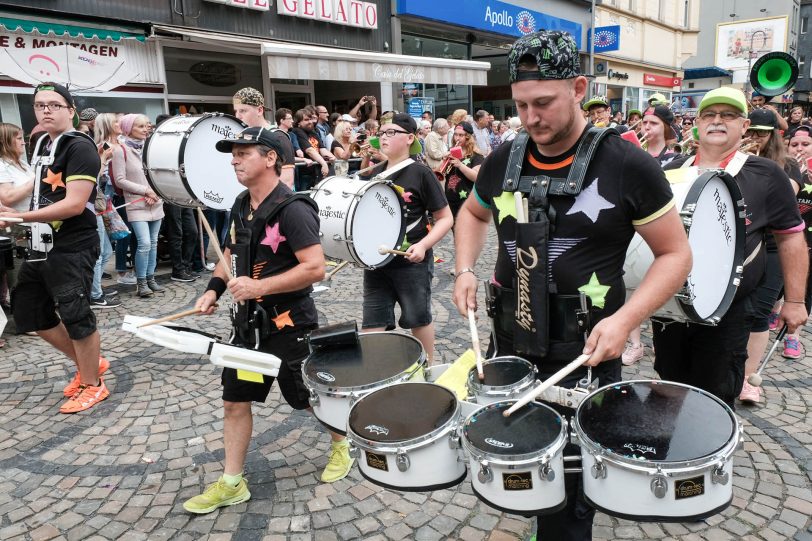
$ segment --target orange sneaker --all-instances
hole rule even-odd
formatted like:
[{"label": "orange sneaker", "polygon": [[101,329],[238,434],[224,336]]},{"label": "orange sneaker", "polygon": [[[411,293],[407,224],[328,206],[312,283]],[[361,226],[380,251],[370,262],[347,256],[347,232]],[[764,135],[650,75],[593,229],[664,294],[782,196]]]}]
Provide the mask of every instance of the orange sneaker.
[{"label": "orange sneaker", "polygon": [[66,414],[71,413],[75,413],[89,409],[109,396],[109,391],[101,378],[98,386],[86,385],[80,385],[77,393],[60,407],[60,412]]},{"label": "orange sneaker", "polygon": [[[70,382],[63,390],[64,396],[70,398],[78,391],[81,382],[78,370],[74,377]],[[99,363],[98,376],[100,377],[110,368],[110,362],[101,355],[99,358]]]}]

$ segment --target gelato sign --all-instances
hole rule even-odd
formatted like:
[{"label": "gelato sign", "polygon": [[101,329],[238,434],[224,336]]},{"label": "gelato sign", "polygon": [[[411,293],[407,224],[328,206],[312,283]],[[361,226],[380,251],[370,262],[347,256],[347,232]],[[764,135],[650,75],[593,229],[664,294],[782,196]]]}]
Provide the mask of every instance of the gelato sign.
[{"label": "gelato sign", "polygon": [[277,13],[281,15],[298,17],[347,26],[372,29],[378,29],[378,15],[376,3],[357,0],[277,0]]}]

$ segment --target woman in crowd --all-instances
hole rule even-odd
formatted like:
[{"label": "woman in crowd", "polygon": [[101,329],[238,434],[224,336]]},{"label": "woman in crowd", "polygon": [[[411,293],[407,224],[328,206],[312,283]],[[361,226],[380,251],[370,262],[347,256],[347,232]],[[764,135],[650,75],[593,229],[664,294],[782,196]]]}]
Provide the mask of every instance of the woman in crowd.
[{"label": "woman in crowd", "polygon": [[336,124],[333,134],[333,141],[330,150],[339,160],[347,160],[352,157],[352,147],[356,140],[357,134],[353,132],[351,124],[340,119]]},{"label": "woman in crowd", "polygon": [[[34,183],[34,175],[33,171],[25,160],[25,144],[22,129],[15,125],[7,123],[0,123],[0,204],[20,212],[28,211]],[[15,283],[15,274],[13,269],[6,269],[5,273],[0,278],[0,305],[6,307],[10,306],[10,292]],[[9,236],[13,239],[20,237],[24,232],[22,226],[13,226]],[[0,232],[2,236],[8,235]]]},{"label": "woman in crowd", "polygon": [[450,147],[454,146],[454,127],[463,122],[467,120],[468,114],[465,109],[458,109],[453,112],[448,120],[450,127],[447,137],[446,143],[450,149]]},{"label": "woman in crowd", "polygon": [[135,260],[135,267],[137,282],[137,294],[141,297],[148,297],[161,290],[154,278],[157,256],[157,242],[161,221],[164,216],[163,205],[157,195],[150,187],[144,174],[142,163],[143,146],[149,130],[149,120],[145,115],[135,114],[123,115],[120,121],[121,131],[125,138],[124,143],[113,150],[114,183],[123,191],[131,226],[137,240],[137,248]]},{"label": "woman in crowd", "polygon": [[485,157],[477,146],[475,141],[473,127],[468,122],[462,122],[455,127],[453,132],[454,146],[462,149],[462,159],[450,157],[452,168],[446,177],[445,192],[452,213],[455,218],[457,213],[467,198],[471,194],[481,165],[484,161]]},{"label": "woman in crowd", "polygon": [[436,170],[440,165],[448,152],[448,147],[445,141],[446,136],[450,128],[447,120],[443,118],[438,118],[434,123],[431,132],[425,137],[425,151],[426,163],[432,170]]},{"label": "woman in crowd", "polygon": [[809,124],[803,120],[803,108],[799,106],[794,106],[790,111],[789,117],[787,118],[787,122],[788,128],[786,131],[787,134],[791,134],[800,126]]}]

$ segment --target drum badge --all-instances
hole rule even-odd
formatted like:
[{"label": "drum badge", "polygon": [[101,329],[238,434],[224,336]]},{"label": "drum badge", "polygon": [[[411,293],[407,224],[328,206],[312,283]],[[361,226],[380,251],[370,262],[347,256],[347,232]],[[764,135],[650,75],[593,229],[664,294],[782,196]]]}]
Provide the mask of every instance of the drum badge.
[{"label": "drum badge", "polygon": [[333,382],[335,381],[335,377],[331,374],[327,372],[324,372],[320,371],[316,374],[319,379],[329,382]]},{"label": "drum badge", "polygon": [[657,452],[655,447],[650,446],[636,443],[625,443],[623,446],[624,448],[630,450],[634,455],[638,454],[643,455],[649,453],[656,456]]},{"label": "drum badge", "polygon": [[204,189],[204,198],[213,202],[218,203],[222,203],[223,199],[224,198],[218,194],[220,193],[216,193],[212,191],[205,191]]},{"label": "drum badge", "polygon": [[502,448],[507,449],[513,448],[514,444],[500,441],[492,438],[486,438],[484,441],[490,445],[496,447]]},{"label": "drum badge", "polygon": [[389,435],[389,429],[378,425],[369,425],[365,427],[365,430],[371,433],[379,435]]}]

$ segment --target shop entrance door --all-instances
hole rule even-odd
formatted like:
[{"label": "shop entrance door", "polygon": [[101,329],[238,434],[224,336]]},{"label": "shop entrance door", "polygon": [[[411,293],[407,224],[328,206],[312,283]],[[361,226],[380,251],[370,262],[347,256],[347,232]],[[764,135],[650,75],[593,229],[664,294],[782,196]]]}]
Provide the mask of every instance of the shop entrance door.
[{"label": "shop entrance door", "polygon": [[303,108],[305,105],[312,104],[310,93],[288,92],[277,91],[275,94],[275,101],[277,109],[284,108],[290,109],[294,113],[299,109]]},{"label": "shop entrance door", "polygon": [[309,104],[315,104],[312,81],[290,80],[286,80],[272,79],[272,87],[274,98],[273,107],[275,111],[281,108],[289,108],[294,114],[298,110]]}]

